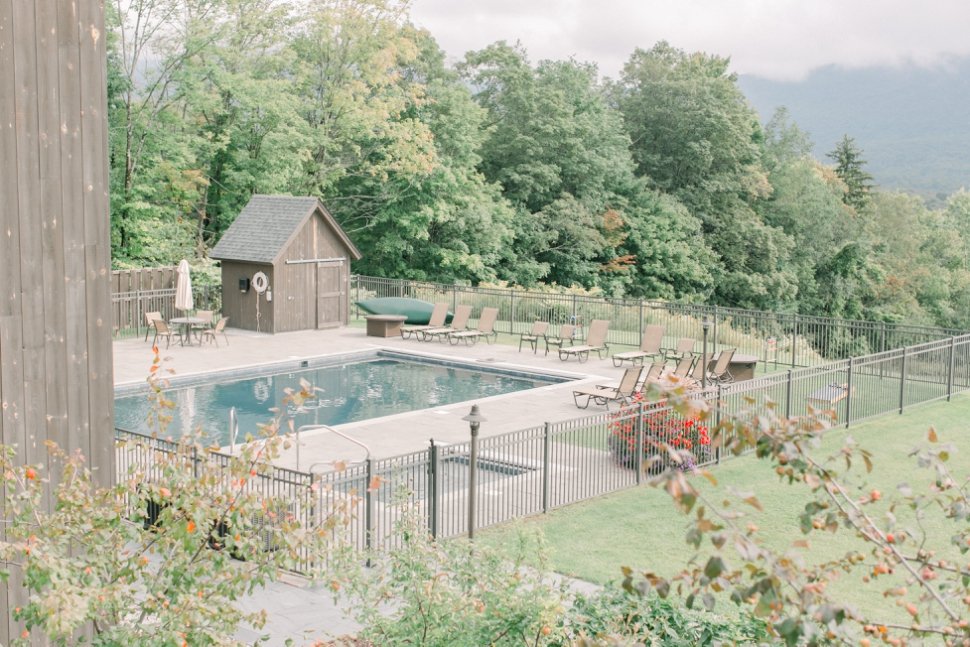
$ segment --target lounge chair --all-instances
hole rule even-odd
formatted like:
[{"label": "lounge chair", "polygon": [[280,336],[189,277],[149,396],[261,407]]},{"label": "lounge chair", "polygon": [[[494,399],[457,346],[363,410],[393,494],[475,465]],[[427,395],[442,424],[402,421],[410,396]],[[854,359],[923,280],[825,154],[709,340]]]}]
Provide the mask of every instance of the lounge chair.
[{"label": "lounge chair", "polygon": [[695,367],[697,358],[692,356],[686,356],[679,360],[673,370],[664,373],[664,376],[670,376],[672,375],[682,379],[690,378]]},{"label": "lounge chair", "polygon": [[[573,390],[574,402],[578,408],[586,409],[591,401],[603,405],[608,409],[610,402],[628,403],[637,388],[643,370],[643,366],[635,366],[626,369],[617,387],[594,386],[590,388],[579,389]],[[582,397],[586,397],[585,402],[581,403]]]},{"label": "lounge chair", "polygon": [[693,356],[696,341],[691,337],[684,337],[679,339],[676,345],[673,349],[664,349],[663,357],[665,362],[670,360],[677,361],[686,356]]},{"label": "lounge chair", "polygon": [[560,349],[566,344],[572,345],[574,342],[574,338],[576,330],[576,326],[572,324],[562,324],[558,335],[544,335],[545,349],[545,355],[548,354],[550,346],[554,346]]},{"label": "lounge chair", "polygon": [[227,346],[229,345],[228,337],[225,332],[225,327],[228,321],[229,317],[221,317],[214,327],[205,329],[201,332],[200,344],[211,338],[211,339],[218,347],[217,334],[222,333]]},{"label": "lounge chair", "polygon": [[159,318],[152,321],[155,331],[155,335],[152,343],[154,347],[159,337],[164,337],[166,340],[166,348],[169,348],[172,336],[177,336],[179,341],[180,345],[184,344],[181,332],[177,327],[175,330],[171,329],[163,319]]},{"label": "lounge chair", "polygon": [[154,329],[153,321],[157,319],[163,319],[163,318],[160,312],[145,312],[146,330],[145,341],[147,341],[148,334]]},{"label": "lounge chair", "polygon": [[438,337],[444,338],[450,333],[466,329],[471,315],[472,307],[469,305],[461,304],[456,307],[452,322],[449,326],[442,326],[435,328],[431,328],[417,332],[421,340],[426,341],[430,341]]},{"label": "lounge chair", "polygon": [[608,345],[606,339],[609,326],[609,320],[593,320],[590,325],[589,332],[584,344],[571,346],[567,348],[560,347],[559,352],[559,358],[565,362],[571,356],[576,356],[579,361],[583,362],[588,359],[590,352],[595,351],[600,359],[605,351],[608,355]]},{"label": "lounge chair", "polygon": [[626,361],[643,364],[647,358],[653,358],[664,355],[661,347],[665,330],[664,326],[656,325],[651,325],[646,327],[638,350],[613,354],[612,358],[614,366],[619,367]]},{"label": "lounge chair", "polygon": [[411,337],[418,338],[425,331],[432,329],[444,327],[446,322],[448,311],[448,302],[439,302],[435,304],[427,324],[420,324],[406,325],[402,326],[401,331],[402,340]]},{"label": "lounge chair", "polygon": [[521,352],[523,342],[529,342],[534,354],[537,353],[538,341],[539,339],[544,337],[549,325],[548,322],[540,321],[535,321],[530,331],[520,335],[519,352]]},{"label": "lounge chair", "polygon": [[484,307],[479,318],[478,327],[475,329],[451,332],[447,334],[447,338],[452,345],[455,345],[462,341],[466,343],[477,343],[479,338],[484,337],[487,343],[493,343],[488,339],[497,340],[497,333],[494,328],[499,310],[494,307]]},{"label": "lounge chair", "polygon": [[734,378],[729,371],[731,361],[737,349],[728,349],[721,351],[713,367],[708,372],[706,381],[723,384],[733,382]]}]

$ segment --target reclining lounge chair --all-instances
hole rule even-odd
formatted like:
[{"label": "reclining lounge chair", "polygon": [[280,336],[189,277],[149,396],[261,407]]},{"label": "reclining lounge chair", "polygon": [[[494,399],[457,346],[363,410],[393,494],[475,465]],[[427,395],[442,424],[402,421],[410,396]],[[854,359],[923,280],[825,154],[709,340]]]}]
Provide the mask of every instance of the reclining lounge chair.
[{"label": "reclining lounge chair", "polygon": [[634,364],[638,363],[643,364],[647,358],[655,358],[663,354],[661,347],[665,330],[664,326],[656,325],[646,326],[639,349],[635,351],[616,353],[612,357],[614,366],[621,367],[624,361],[630,361]]},{"label": "reclining lounge chair", "polygon": [[498,308],[490,307],[486,307],[482,309],[477,329],[458,331],[448,333],[447,338],[452,345],[455,345],[462,341],[466,343],[477,343],[479,338],[484,337],[487,343],[492,343],[497,337],[497,333],[494,328],[498,313]]},{"label": "reclining lounge chair", "polygon": [[[591,401],[603,405],[608,409],[611,402],[628,403],[635,392],[643,370],[643,366],[635,366],[626,369],[617,387],[594,386],[590,388],[579,389],[573,390],[574,402],[578,408],[586,409]],[[585,401],[581,402],[582,397],[586,397]]]},{"label": "reclining lounge chair", "polygon": [[609,324],[609,320],[593,320],[590,325],[589,331],[585,344],[571,346],[566,348],[560,347],[559,352],[559,358],[564,361],[571,356],[576,356],[580,362],[584,362],[588,359],[590,352],[595,351],[600,359],[604,356],[601,354],[605,351],[608,355],[608,346],[606,339],[608,332]]},{"label": "reclining lounge chair", "polygon": [[444,326],[447,318],[448,304],[445,302],[439,302],[435,304],[427,324],[415,324],[402,326],[401,331],[402,339],[413,337],[417,339],[422,332],[435,328],[440,328]]},{"label": "reclining lounge chair", "polygon": [[451,333],[466,329],[469,321],[472,309],[470,305],[461,304],[456,306],[454,315],[451,325],[432,328],[417,332],[423,341],[430,341],[438,337],[444,339]]},{"label": "reclining lounge chair", "polygon": [[530,331],[520,335],[519,352],[521,352],[523,342],[528,342],[533,350],[534,354],[537,353],[538,342],[540,338],[544,337],[549,325],[548,322],[542,321],[535,321]]}]

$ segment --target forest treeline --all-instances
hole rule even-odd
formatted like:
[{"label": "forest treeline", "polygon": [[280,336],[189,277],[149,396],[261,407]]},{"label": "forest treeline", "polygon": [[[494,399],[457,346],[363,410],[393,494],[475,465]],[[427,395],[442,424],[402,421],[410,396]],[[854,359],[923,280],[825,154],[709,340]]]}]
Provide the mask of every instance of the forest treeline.
[{"label": "forest treeline", "polygon": [[410,24],[406,3],[386,0],[118,0],[109,3],[108,72],[113,257],[117,267],[170,264],[187,257],[200,263],[254,192],[319,196],[364,254],[354,269],[363,274],[449,282],[571,285],[613,296],[660,298],[830,316],[970,327],[970,192],[957,192],[939,209],[928,209],[919,197],[872,188],[862,153],[848,135],[825,161],[811,157],[811,142],[783,110],[763,124],[739,88],[727,58],[678,50],[663,42],[633,52],[617,79],[601,79],[594,64],[570,60],[531,62],[522,46],[497,42],[450,65],[431,34]]}]

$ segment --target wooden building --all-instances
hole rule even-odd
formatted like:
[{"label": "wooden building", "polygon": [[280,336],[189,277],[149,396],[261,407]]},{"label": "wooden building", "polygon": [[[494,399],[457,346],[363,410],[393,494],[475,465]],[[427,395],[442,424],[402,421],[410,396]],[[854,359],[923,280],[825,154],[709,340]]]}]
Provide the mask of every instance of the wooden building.
[{"label": "wooden building", "polygon": [[211,257],[221,261],[223,312],[232,327],[271,333],[311,329],[323,329],[346,325],[349,318],[349,288],[350,262],[361,257],[358,250],[320,201],[313,197],[254,195],[212,251]]},{"label": "wooden building", "polygon": [[[68,452],[81,451],[101,486],[114,481],[113,402],[106,97],[106,61],[103,1],[20,0],[0,3],[0,264],[0,443],[16,448],[18,462],[47,466],[49,456],[45,441],[53,441]],[[14,620],[12,610],[25,604],[27,594],[20,569],[11,567],[9,580],[0,583],[0,643],[7,644],[24,630],[23,622]],[[59,468],[43,474],[57,482]]]}]

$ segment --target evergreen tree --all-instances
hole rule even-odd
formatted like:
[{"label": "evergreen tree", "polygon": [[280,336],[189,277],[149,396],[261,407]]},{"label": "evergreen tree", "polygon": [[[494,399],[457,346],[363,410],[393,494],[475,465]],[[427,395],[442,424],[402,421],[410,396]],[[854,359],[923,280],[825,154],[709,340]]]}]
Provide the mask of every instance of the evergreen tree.
[{"label": "evergreen tree", "polygon": [[862,152],[851,137],[844,135],[834,150],[826,155],[836,163],[835,172],[846,185],[846,191],[843,201],[848,205],[859,211],[865,208],[869,203],[869,197],[870,191],[873,186],[873,177],[863,169],[866,163],[862,156]]}]

